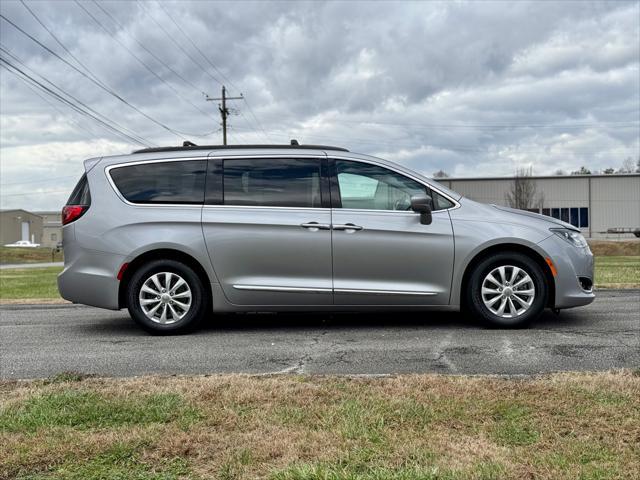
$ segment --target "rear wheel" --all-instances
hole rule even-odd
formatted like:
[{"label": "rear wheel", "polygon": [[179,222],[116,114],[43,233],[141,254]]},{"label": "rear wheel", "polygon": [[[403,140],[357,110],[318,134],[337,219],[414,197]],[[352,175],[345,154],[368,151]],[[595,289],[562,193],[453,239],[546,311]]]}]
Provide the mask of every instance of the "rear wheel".
[{"label": "rear wheel", "polygon": [[133,320],[150,333],[162,334],[178,333],[195,328],[206,314],[207,301],[203,285],[197,274],[188,266],[174,260],[161,259],[151,261],[138,269],[132,276],[128,286],[127,297],[128,310]]},{"label": "rear wheel", "polygon": [[544,273],[538,264],[528,256],[515,252],[505,252],[487,257],[476,266],[471,275],[467,295],[467,303],[472,313],[490,326],[506,328],[518,328],[526,326],[541,315],[547,303],[548,289]]}]

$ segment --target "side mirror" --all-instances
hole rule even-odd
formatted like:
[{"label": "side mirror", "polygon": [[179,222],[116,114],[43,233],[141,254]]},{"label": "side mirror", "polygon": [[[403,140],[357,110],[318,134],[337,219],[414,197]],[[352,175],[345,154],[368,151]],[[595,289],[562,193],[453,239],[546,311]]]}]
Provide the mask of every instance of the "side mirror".
[{"label": "side mirror", "polygon": [[420,214],[420,223],[424,225],[428,225],[432,223],[432,215],[431,204],[432,200],[425,195],[415,195],[411,197],[411,206],[412,210]]}]

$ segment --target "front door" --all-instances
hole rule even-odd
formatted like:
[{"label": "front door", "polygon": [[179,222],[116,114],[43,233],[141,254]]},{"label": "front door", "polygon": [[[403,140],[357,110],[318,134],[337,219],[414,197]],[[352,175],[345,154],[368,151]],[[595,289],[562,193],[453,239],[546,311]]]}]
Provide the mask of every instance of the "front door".
[{"label": "front door", "polygon": [[323,207],[322,196],[321,158],[299,156],[295,158],[241,158],[211,159],[207,180],[207,200],[202,213],[203,230],[211,262],[227,299],[233,304],[263,306],[292,305],[332,305],[331,210]]},{"label": "front door", "polygon": [[[332,188],[334,192],[334,206],[332,210],[333,240],[334,301],[336,305],[446,305],[449,301],[454,255],[453,231],[447,208],[453,207],[453,203],[414,179],[379,165],[357,161],[334,159]],[[410,199],[413,195],[426,193],[433,198],[433,222],[429,225],[420,224],[420,215],[411,210]]]}]

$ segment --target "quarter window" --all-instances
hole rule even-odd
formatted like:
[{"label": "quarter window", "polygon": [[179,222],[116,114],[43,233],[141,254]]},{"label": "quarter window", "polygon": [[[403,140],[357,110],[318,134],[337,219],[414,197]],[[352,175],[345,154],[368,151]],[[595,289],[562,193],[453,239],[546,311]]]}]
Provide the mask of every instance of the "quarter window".
[{"label": "quarter window", "polygon": [[223,169],[224,173],[223,189],[225,205],[257,206],[294,207],[321,208],[320,160],[316,159],[236,159],[224,161]]},{"label": "quarter window", "polygon": [[115,168],[110,171],[111,177],[121,194],[129,201],[133,203],[150,204],[202,204],[204,199],[204,192],[206,168],[206,160],[195,160],[191,161],[157,162]]}]

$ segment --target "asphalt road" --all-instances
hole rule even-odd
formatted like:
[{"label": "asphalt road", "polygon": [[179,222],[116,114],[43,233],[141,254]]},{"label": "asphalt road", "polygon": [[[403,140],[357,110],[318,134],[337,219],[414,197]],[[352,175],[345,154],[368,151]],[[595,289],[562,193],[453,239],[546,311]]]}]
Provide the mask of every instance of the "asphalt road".
[{"label": "asphalt road", "polygon": [[5,306],[0,308],[0,379],[45,377],[66,371],[112,376],[127,376],[148,374],[269,373],[313,373],[378,374],[429,372],[461,374],[530,374],[567,370],[602,370],[625,367],[640,367],[640,291],[601,291],[595,303],[587,307],[564,311],[558,316],[548,311],[530,330],[487,330],[456,313],[325,315],[316,314],[228,315],[215,317],[201,330],[186,336],[154,337],[142,332],[130,320],[126,311],[114,312],[79,306]]}]

